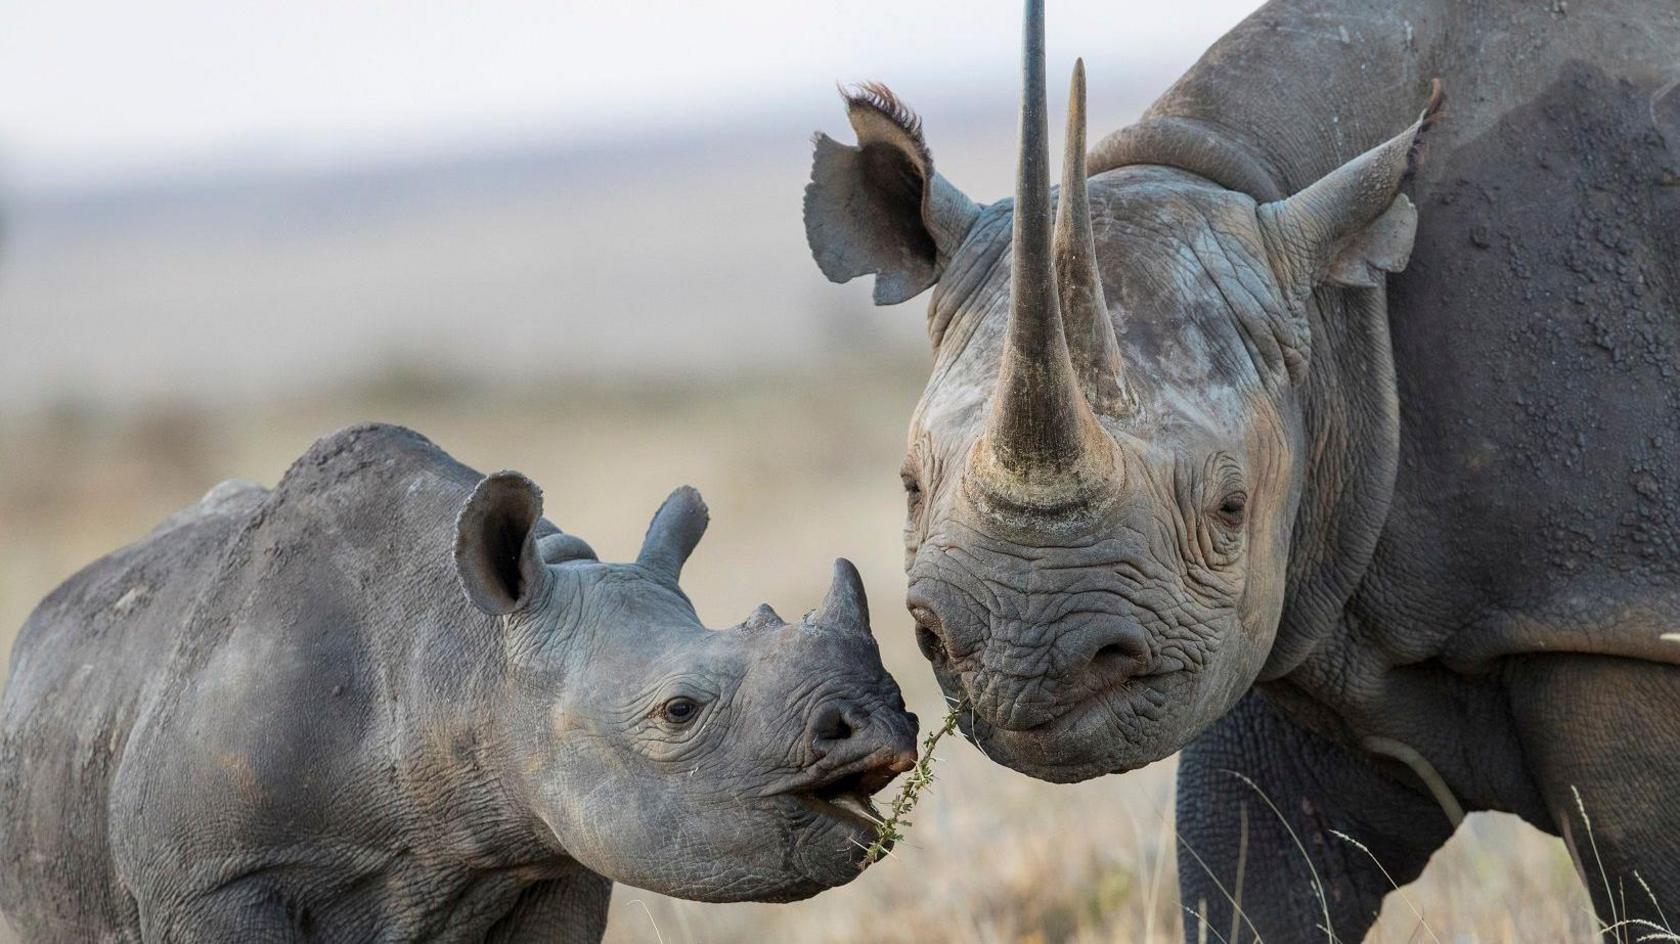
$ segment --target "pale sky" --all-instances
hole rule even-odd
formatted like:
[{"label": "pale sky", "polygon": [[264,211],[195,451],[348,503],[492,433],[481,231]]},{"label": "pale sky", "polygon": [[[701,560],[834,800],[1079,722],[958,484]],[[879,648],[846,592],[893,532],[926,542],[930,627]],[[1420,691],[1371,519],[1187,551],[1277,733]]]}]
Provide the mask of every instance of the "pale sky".
[{"label": "pale sky", "polygon": [[[563,129],[596,138],[670,122],[703,122],[831,95],[834,81],[879,78],[904,91],[939,92],[1010,84],[1016,74],[1021,10],[1018,0],[794,0],[577,2],[573,0],[122,0],[8,0],[0,24],[0,168],[22,187],[75,185],[107,177],[230,157],[279,161],[391,152],[453,137],[518,134],[522,128]],[[1185,62],[1254,7],[1256,0],[1181,0],[1125,3],[1114,0],[1051,0],[1047,18],[1052,62],[1086,56],[1097,84],[1101,70]]]}]

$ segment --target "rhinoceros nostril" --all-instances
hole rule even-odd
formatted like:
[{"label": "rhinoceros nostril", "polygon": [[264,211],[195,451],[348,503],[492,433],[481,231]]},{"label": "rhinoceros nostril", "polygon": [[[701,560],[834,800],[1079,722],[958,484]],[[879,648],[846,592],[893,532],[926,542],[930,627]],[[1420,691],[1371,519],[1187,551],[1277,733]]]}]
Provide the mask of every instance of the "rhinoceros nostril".
[{"label": "rhinoceros nostril", "polygon": [[908,608],[915,622],[915,637],[919,650],[927,660],[936,662],[949,660],[949,650],[942,633],[942,627],[938,616],[927,606],[912,602]]},{"label": "rhinoceros nostril", "polygon": [[847,719],[845,710],[842,706],[830,704],[820,708],[810,724],[810,732],[812,739],[819,743],[845,740],[851,737],[854,731],[852,723]]},{"label": "rhinoceros nostril", "polygon": [[1127,628],[1105,634],[1095,649],[1089,661],[1089,668],[1102,682],[1114,682],[1144,674],[1148,668],[1149,650],[1147,642],[1142,633],[1131,628]]},{"label": "rhinoceros nostril", "polygon": [[1110,664],[1133,660],[1131,656],[1123,645],[1116,643],[1112,643],[1099,648],[1092,659],[1093,664],[1100,666]]},{"label": "rhinoceros nostril", "polygon": [[930,661],[942,661],[948,658],[948,653],[942,640],[935,631],[923,625],[917,625],[915,629],[915,636],[918,648],[924,657]]}]

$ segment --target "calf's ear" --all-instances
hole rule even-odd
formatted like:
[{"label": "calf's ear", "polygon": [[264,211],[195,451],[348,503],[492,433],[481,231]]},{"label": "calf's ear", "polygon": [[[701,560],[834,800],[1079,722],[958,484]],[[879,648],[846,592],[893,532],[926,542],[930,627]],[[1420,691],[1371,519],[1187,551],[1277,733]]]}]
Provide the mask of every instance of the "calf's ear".
[{"label": "calf's ear", "polygon": [[691,486],[681,486],[672,492],[662,504],[651,521],[638,556],[637,563],[657,575],[666,579],[673,585],[677,583],[682,568],[703,535],[709,523],[709,511],[698,491]]},{"label": "calf's ear", "polygon": [[565,533],[545,518],[540,520],[533,530],[533,534],[540,560],[546,564],[556,564],[574,560],[598,560],[598,556],[592,547],[579,536]]},{"label": "calf's ear", "polygon": [[831,281],[844,282],[865,274],[875,274],[874,301],[882,305],[905,301],[936,283],[946,264],[978,217],[981,208],[935,171],[932,156],[923,139],[920,120],[883,85],[867,84],[842,92],[858,144],[846,146],[821,133],[816,136],[812,175],[804,196],[804,218],[808,242],[819,268]]},{"label": "calf's ear", "polygon": [[1298,302],[1320,285],[1371,288],[1380,286],[1388,273],[1401,272],[1408,263],[1416,228],[1416,209],[1399,189],[1415,165],[1425,133],[1439,113],[1443,98],[1437,79],[1428,104],[1418,121],[1394,138],[1358,156],[1291,197],[1258,207],[1261,228],[1275,269],[1292,302]]},{"label": "calf's ear", "polygon": [[460,582],[468,599],[485,613],[500,615],[518,611],[540,597],[548,576],[536,540],[542,513],[541,491],[534,483],[518,472],[501,471],[482,479],[461,509],[457,517],[454,557]]}]

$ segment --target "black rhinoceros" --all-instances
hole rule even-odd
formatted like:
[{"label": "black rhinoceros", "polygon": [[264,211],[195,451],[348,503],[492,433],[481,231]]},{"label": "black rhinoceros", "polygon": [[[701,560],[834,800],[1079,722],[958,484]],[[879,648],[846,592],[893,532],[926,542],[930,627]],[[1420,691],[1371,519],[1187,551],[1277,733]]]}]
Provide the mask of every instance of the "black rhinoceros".
[{"label": "black rhinoceros", "polygon": [[764,606],[732,630],[704,630],[676,578],[708,522],[695,491],[679,488],[657,512],[635,564],[600,563],[586,543],[542,520],[540,492],[517,472],[481,477],[412,431],[365,425],[319,440],[273,489],[226,483],[143,539],[76,574],[41,603],[17,639],[0,717],[0,905],[29,942],[599,941],[613,880],[702,900],[794,900],[852,879],[874,834],[866,798],[913,762],[915,722],[880,662],[856,571],[842,560],[823,606],[793,626]]},{"label": "black rhinoceros", "polygon": [[923,649],[946,693],[967,703],[963,729],[993,759],[1044,780],[1071,781],[1139,767],[1187,746],[1179,771],[1180,880],[1187,908],[1205,907],[1219,936],[1359,940],[1394,881],[1409,881],[1454,830],[1458,810],[1507,810],[1566,839],[1605,922],[1680,916],[1680,446],[1680,8],[1670,0],[1275,0],[1228,33],[1136,123],[1084,150],[1083,77],[1076,71],[1060,198],[1048,186],[1041,3],[1029,1],[1017,198],[979,206],[938,173],[918,119],[881,85],[847,95],[856,147],[820,137],[804,212],[812,253],[830,279],[874,274],[877,302],[900,302],[929,287],[933,374],[911,423],[906,463],[908,601]]}]

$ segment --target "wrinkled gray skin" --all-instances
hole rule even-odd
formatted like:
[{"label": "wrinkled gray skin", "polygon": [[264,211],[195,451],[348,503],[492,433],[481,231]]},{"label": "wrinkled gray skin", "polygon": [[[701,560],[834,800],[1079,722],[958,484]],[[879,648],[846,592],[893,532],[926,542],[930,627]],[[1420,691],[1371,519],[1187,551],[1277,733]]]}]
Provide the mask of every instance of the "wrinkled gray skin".
[{"label": "wrinkled gray skin", "polygon": [[41,604],[16,642],[0,730],[0,905],[27,941],[599,941],[613,880],[699,900],[794,900],[851,880],[873,828],[843,804],[875,790],[913,761],[915,722],[879,660],[854,569],[839,561],[834,588],[817,612],[790,626],[765,607],[731,630],[705,630],[677,584],[678,571],[706,527],[706,509],[693,489],[678,489],[656,515],[636,564],[600,563],[584,542],[541,519],[538,489],[516,472],[483,478],[408,429],[366,425],[323,438],[272,490],[229,482],[143,539],[76,574]]},{"label": "wrinkled gray skin", "polygon": [[[1603,918],[1649,918],[1680,913],[1680,635],[1680,564],[1680,7],[1668,0],[1569,3],[1277,0],[1226,35],[1137,123],[1084,150],[1082,114],[1073,114],[1060,198],[1048,196],[1038,12],[1030,2],[1018,198],[980,207],[937,173],[917,119],[878,85],[847,97],[857,148],[820,136],[804,212],[816,261],[836,281],[874,273],[876,300],[896,303],[932,286],[933,374],[911,424],[906,464],[908,600],[923,648],[947,694],[967,700],[964,729],[993,759],[1043,780],[1071,781],[1139,767],[1186,747],[1180,769],[1181,882],[1187,908],[1207,907],[1213,935],[1285,941],[1362,938],[1391,883],[1368,856],[1329,831],[1360,839],[1398,882],[1411,880],[1454,828],[1445,808],[1508,810],[1567,840]],[[1279,817],[1305,842],[1309,867]]]}]

